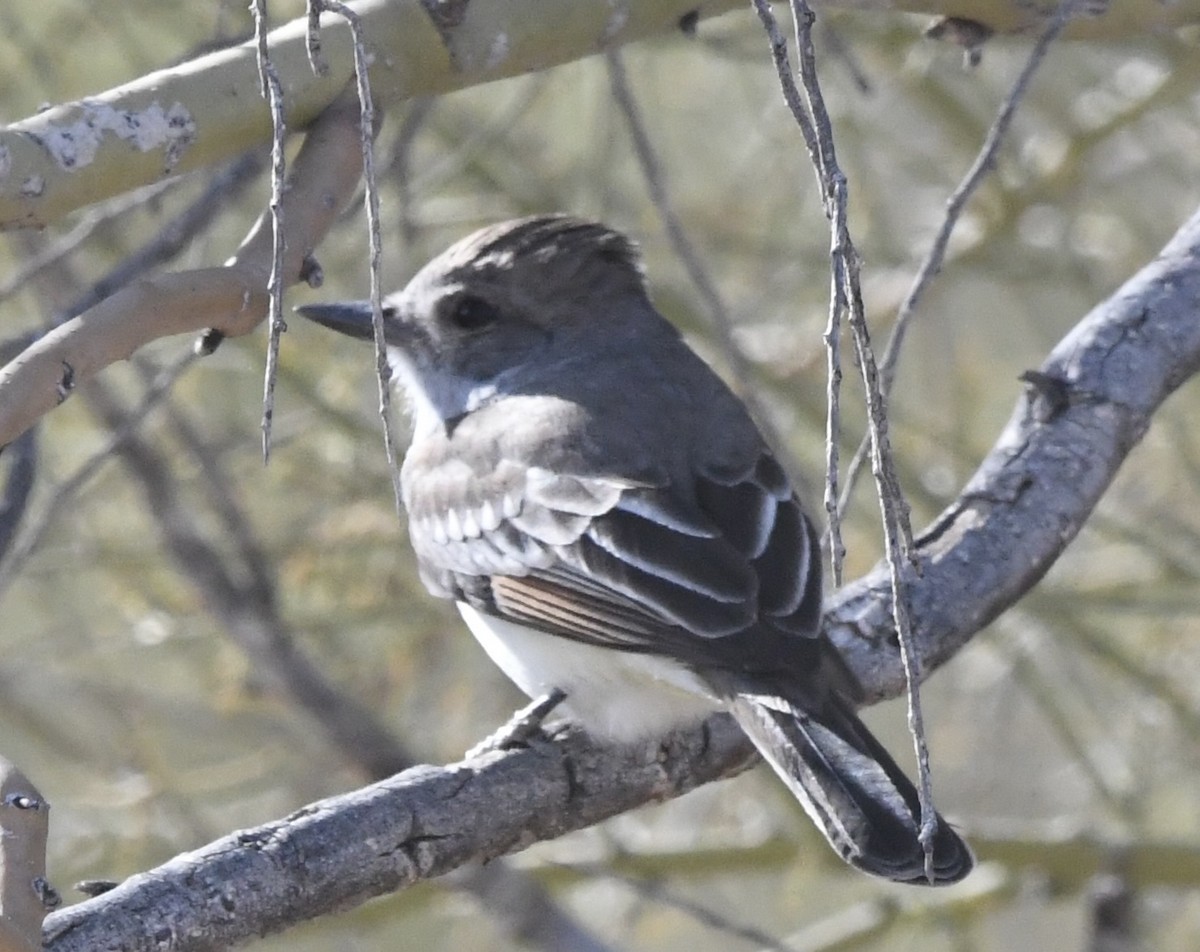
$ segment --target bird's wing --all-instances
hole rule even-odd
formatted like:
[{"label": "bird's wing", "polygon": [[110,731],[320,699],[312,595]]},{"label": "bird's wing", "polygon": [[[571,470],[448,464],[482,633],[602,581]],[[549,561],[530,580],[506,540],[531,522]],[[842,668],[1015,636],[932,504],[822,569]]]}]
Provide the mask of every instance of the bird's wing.
[{"label": "bird's wing", "polygon": [[487,480],[421,480],[421,486],[439,485],[440,499],[425,497],[410,502],[410,530],[426,582],[436,594],[467,600],[480,609],[559,635],[605,646],[672,656],[700,667],[735,664],[768,670],[793,668],[795,651],[807,652],[820,626],[820,563],[816,537],[777,462],[766,452],[737,472],[698,472],[692,486],[656,485],[605,476],[562,475],[535,468],[496,469]]}]

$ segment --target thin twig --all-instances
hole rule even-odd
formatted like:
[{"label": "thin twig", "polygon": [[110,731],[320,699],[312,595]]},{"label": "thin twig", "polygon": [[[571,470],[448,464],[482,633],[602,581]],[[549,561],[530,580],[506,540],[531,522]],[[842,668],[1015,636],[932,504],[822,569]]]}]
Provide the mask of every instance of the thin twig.
[{"label": "thin twig", "polygon": [[[159,229],[153,238],[124,259],[90,286],[54,319],[56,325],[77,316],[153,269],[170,261],[182,252],[188,243],[210,226],[219,212],[237,198],[262,167],[262,156],[258,151],[246,153],[212,176],[202,192],[193,199],[185,209]],[[142,199],[147,200],[157,193],[148,193]]]},{"label": "thin twig", "polygon": [[0,301],[7,299],[22,289],[26,284],[45,270],[78,250],[97,229],[121,216],[131,209],[140,207],[149,200],[177,186],[180,179],[170,179],[111,200],[81,216],[79,222],[70,231],[43,247],[23,262],[17,270],[0,282]]},{"label": "thin twig", "polygon": [[676,910],[691,918],[709,930],[726,935],[734,939],[751,943],[771,952],[792,952],[790,947],[768,933],[753,926],[735,922],[703,904],[695,902],[675,893],[657,880],[625,874],[607,865],[596,863],[574,863],[570,864],[553,864],[559,868],[592,879],[604,878],[620,883],[640,898],[652,903],[657,903]]},{"label": "thin twig", "polygon": [[329,70],[328,65],[321,56],[320,15],[325,8],[324,4],[310,1],[307,5],[307,20],[306,49],[310,67],[315,75],[322,76],[327,74]]},{"label": "thin twig", "polygon": [[867,362],[862,367],[866,388],[872,441],[878,445],[880,494],[887,518],[895,524],[899,534],[901,554],[907,558],[913,545],[908,506],[900,486],[888,440],[886,404],[876,382],[875,362],[861,294],[860,259],[849,232],[848,217],[849,198],[846,178],[837,163],[831,123],[818,82],[811,30],[815,17],[805,0],[794,0],[793,7],[802,83],[811,108],[818,141],[819,172],[833,232],[832,257],[848,310],[850,325],[864,351],[859,357]]},{"label": "thin twig", "polygon": [[[840,345],[842,316],[845,309],[841,283],[834,268],[831,272],[831,290],[828,322],[823,336],[827,357],[826,471],[823,500],[827,521],[826,535],[829,545],[832,582],[835,589],[843,585],[843,569],[846,550],[842,539],[840,512],[837,506],[839,478],[839,448],[841,427],[840,408],[840,395],[842,380]],[[769,39],[772,56],[785,101],[801,131],[804,142],[821,184],[821,170],[824,165],[812,120],[793,78],[786,42],[768,0],[752,0]]]},{"label": "thin twig", "polygon": [[369,232],[369,258],[370,292],[379,396],[379,413],[381,418],[386,456],[391,477],[397,514],[403,513],[403,506],[397,450],[391,415],[391,370],[387,355],[382,309],[381,270],[382,247],[379,192],[375,168],[374,147],[376,120],[368,73],[369,60],[361,21],[357,13],[338,0],[310,0],[310,9],[327,10],[344,18],[352,31],[356,84],[360,107],[360,131],[365,189],[365,207]]},{"label": "thin twig", "polygon": [[37,550],[57,518],[70,510],[69,502],[100,470],[135,433],[143,421],[162,401],[182,374],[198,357],[190,350],[162,369],[145,392],[140,403],[124,420],[99,450],[94,453],[67,479],[58,486],[43,506],[37,520],[29,524],[0,568],[0,597],[4,593],[28,560]]},{"label": "thin twig", "polygon": [[838,496],[841,422],[840,395],[843,377],[840,348],[842,310],[838,307],[837,295],[832,295],[827,326],[823,335],[827,355],[826,474],[823,503],[827,519],[827,531],[830,551],[832,583],[835,588],[840,588],[843,583],[846,550],[841,531],[841,514],[838,508]]},{"label": "thin twig", "polygon": [[3,449],[3,459],[9,462],[9,469],[0,494],[0,562],[16,539],[18,530],[26,513],[31,494],[36,481],[39,454],[37,435],[38,429],[35,425]]},{"label": "thin twig", "polygon": [[768,0],[752,0],[754,6],[770,42],[772,58],[781,86],[784,99],[800,130],[811,160],[819,172],[819,149],[812,120],[795,83],[787,51],[787,43]]},{"label": "thin twig", "polygon": [[[974,161],[965,176],[947,200],[945,215],[937,234],[919,268],[908,293],[900,305],[881,360],[881,385],[886,395],[891,392],[902,346],[920,301],[929,284],[941,270],[950,238],[968,201],[994,167],[1000,147],[1009,130],[1018,107],[1025,95],[1034,74],[1044,59],[1052,43],[1061,33],[1072,16],[1075,0],[1064,0],[1036,42],[1025,64],[1001,105]],[[869,438],[863,438],[848,468],[838,509],[844,515],[869,449]]]},{"label": "thin twig", "polygon": [[255,34],[262,95],[268,104],[272,118],[271,183],[270,211],[272,227],[273,249],[270,275],[267,287],[269,299],[268,328],[268,345],[265,367],[262,424],[262,447],[264,463],[269,461],[275,391],[281,334],[287,329],[282,314],[283,272],[285,244],[282,202],[286,171],[285,142],[286,132],[281,81],[270,57],[267,41],[267,21],[266,0],[253,0],[251,8],[254,16]]},{"label": "thin twig", "polygon": [[417,239],[418,226],[415,220],[411,163],[414,145],[418,135],[425,127],[436,101],[433,97],[418,97],[410,102],[403,116],[394,142],[390,159],[385,165],[385,175],[394,184],[397,195],[397,232],[400,238],[402,251],[408,251]]},{"label": "thin twig", "polygon": [[[830,369],[829,443],[837,443],[840,409],[835,398],[839,381],[836,342],[841,314],[847,316],[866,392],[873,468],[881,510],[892,598],[892,616],[899,643],[908,696],[908,721],[917,754],[921,823],[919,838],[925,848],[927,873],[932,873],[932,844],[938,824],[933,806],[928,757],[919,698],[920,671],[912,634],[903,574],[913,546],[907,505],[896,475],[888,438],[886,401],[881,393],[862,300],[858,255],[848,229],[848,183],[837,162],[831,122],[821,94],[812,41],[813,12],[803,0],[791,0],[803,98],[793,79],[782,34],[767,0],[753,0],[766,30],[785,99],[799,126],[815,170],[831,229],[831,316],[827,335]],[[827,508],[837,497],[837,451],[827,449]],[[835,579],[840,579],[840,531],[833,511],[830,532]]]},{"label": "thin twig", "polygon": [[702,301],[737,383],[739,394],[794,482],[799,481],[798,467],[783,456],[781,447],[785,445],[757,395],[750,362],[737,343],[733,319],[705,266],[688,237],[668,192],[662,168],[631,90],[619,50],[611,49],[605,52],[612,95],[628,126],[635,153],[653,203],[661,218],[670,243]]},{"label": "thin twig", "polygon": [[826,109],[818,80],[811,31],[815,16],[804,0],[792,0],[791,7],[795,24],[801,79],[812,113],[819,141],[833,233],[835,267],[848,304],[848,319],[865,388],[872,453],[872,471],[876,478],[892,597],[892,610],[906,683],[907,717],[918,765],[918,786],[921,817],[919,840],[924,848],[927,877],[933,882],[933,842],[939,826],[933,801],[931,772],[919,690],[921,675],[919,658],[914,642],[904,574],[904,564],[912,562],[912,533],[908,506],[896,471],[889,441],[886,399],[880,386],[861,293],[860,260],[848,230],[848,183],[837,164],[831,120]]}]

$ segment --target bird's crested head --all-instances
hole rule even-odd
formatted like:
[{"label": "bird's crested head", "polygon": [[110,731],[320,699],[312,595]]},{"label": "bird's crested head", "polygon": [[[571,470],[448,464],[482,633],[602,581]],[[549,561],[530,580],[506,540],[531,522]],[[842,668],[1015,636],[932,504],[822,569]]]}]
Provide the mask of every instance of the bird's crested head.
[{"label": "bird's crested head", "polygon": [[[637,247],[625,236],[596,222],[565,215],[540,215],[488,225],[456,243],[422,267],[406,286],[383,301],[384,330],[397,379],[419,404],[435,406],[441,418],[467,411],[491,393],[550,365],[595,354],[606,347],[627,347],[651,326],[667,326],[648,302]],[[371,337],[370,308],[364,303],[305,306],[299,312],[334,329],[363,338]]]}]

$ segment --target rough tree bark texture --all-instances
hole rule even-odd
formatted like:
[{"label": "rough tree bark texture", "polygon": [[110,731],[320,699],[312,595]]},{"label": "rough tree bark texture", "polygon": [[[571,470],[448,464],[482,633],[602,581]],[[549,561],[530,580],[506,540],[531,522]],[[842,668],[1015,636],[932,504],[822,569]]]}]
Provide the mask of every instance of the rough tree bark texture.
[{"label": "rough tree bark texture", "polygon": [[[974,634],[1028,591],[1045,573],[1084,524],[1129,452],[1145,433],[1156,410],[1171,393],[1200,368],[1200,212],[1194,212],[1155,260],[1079,322],[1032,375],[1006,429],[958,498],[917,540],[923,577],[911,580],[910,597],[922,658],[927,670],[949,660]],[[828,630],[864,683],[866,701],[895,695],[903,689],[898,663],[878,644],[890,628],[890,591],[886,571],[877,569],[839,591],[827,613]]]}]

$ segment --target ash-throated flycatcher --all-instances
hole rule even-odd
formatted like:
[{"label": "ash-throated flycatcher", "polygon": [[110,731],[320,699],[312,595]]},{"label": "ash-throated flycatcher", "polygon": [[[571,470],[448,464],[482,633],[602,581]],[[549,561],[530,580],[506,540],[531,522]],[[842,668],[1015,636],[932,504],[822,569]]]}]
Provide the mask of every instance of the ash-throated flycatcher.
[{"label": "ash-throated flycatcher", "polygon": [[[730,712],[845,861],[867,872],[901,882],[929,883],[918,832],[920,810],[914,786],[853,713],[856,685],[821,632],[821,566],[818,539],[783,471],[741,403],[650,303],[632,242],[600,224],[562,216],[539,216],[486,227],[440,254],[383,305],[393,376],[411,401],[415,433],[402,470],[404,498],[421,576],[432,594],[455,600],[467,624],[493,660],[532,698],[557,689],[589,732],[622,741],[659,736],[722,709]],[[951,883],[965,876],[974,863],[967,844],[940,817],[931,864],[933,883]],[[369,303],[304,306],[299,313],[333,329],[368,340],[372,335]]]}]

